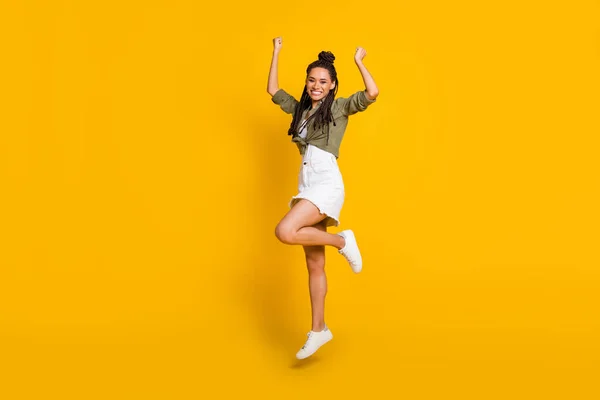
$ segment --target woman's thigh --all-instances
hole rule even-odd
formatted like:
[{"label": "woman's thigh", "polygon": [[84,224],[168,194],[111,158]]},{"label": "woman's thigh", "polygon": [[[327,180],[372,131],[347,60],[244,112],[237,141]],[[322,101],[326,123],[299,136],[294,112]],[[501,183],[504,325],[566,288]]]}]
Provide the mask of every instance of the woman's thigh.
[{"label": "woman's thigh", "polygon": [[279,227],[288,230],[296,231],[304,227],[313,226],[324,221],[327,216],[325,214],[321,214],[318,208],[311,202],[305,199],[300,199],[286,214],[279,223]]}]

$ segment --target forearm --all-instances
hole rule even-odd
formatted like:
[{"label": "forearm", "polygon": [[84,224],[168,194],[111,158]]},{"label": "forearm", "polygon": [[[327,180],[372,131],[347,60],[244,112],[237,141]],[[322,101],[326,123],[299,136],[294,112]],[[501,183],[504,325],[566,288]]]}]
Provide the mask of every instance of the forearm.
[{"label": "forearm", "polygon": [[362,76],[366,91],[367,97],[372,100],[376,99],[379,93],[378,88],[372,76],[365,66],[362,61],[356,61],[356,64]]},{"label": "forearm", "polygon": [[279,90],[278,77],[278,62],[279,52],[278,50],[274,50],[271,64],[270,69],[268,81],[267,92],[272,96]]}]

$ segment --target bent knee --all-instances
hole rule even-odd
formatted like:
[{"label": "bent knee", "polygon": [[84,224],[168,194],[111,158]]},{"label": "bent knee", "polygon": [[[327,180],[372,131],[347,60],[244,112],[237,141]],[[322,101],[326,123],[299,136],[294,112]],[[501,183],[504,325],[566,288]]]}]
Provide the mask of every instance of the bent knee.
[{"label": "bent knee", "polygon": [[288,227],[284,225],[280,224],[279,223],[275,229],[275,235],[279,241],[280,241],[285,244],[293,244],[294,242],[296,232]]}]

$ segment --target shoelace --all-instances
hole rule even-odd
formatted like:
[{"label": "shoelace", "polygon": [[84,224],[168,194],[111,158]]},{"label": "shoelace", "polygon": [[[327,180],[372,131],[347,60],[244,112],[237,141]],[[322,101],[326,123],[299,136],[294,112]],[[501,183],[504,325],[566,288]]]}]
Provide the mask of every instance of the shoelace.
[{"label": "shoelace", "polygon": [[349,262],[353,264],[356,264],[357,260],[349,254],[346,252],[341,250],[339,251],[348,261]]},{"label": "shoelace", "polygon": [[302,349],[305,349],[307,346],[312,336],[312,332],[308,332],[310,333],[307,333],[308,338],[304,345],[303,344]]}]

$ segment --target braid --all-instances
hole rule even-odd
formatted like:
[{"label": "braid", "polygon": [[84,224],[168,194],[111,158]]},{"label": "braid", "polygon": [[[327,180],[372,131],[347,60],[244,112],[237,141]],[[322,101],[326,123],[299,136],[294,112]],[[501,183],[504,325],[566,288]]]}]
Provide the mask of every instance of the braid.
[{"label": "braid", "polygon": [[[296,107],[292,121],[290,127],[288,131],[288,135],[292,135],[297,134],[300,127],[301,120],[303,112],[311,107],[311,100],[306,90],[306,84],[302,93],[301,98]],[[310,117],[311,119],[314,115]]]},{"label": "braid", "polygon": [[[316,112],[307,119],[307,123],[314,118],[316,127],[317,129],[326,127],[327,131],[327,144],[329,139],[329,131],[328,126],[330,122],[334,122],[331,108],[338,90],[339,84],[337,77],[337,73],[333,64],[335,57],[331,52],[321,51],[318,56],[318,59],[310,64],[307,68],[306,72],[308,76],[313,68],[322,68],[327,69],[330,75],[332,82],[335,82],[335,86],[322,101],[321,105]],[[307,92],[307,88],[305,84],[301,98],[296,107],[290,127],[288,131],[288,135],[294,135],[298,133],[302,117],[304,111],[311,108],[311,99]]]}]

